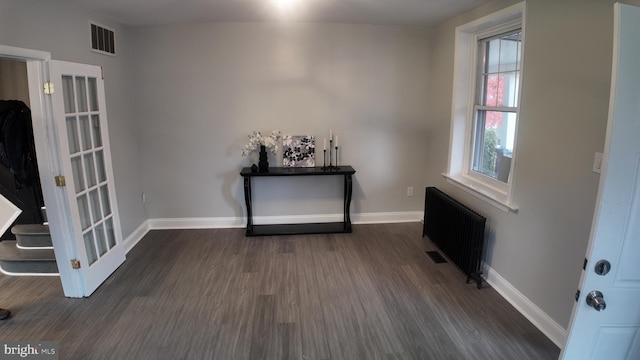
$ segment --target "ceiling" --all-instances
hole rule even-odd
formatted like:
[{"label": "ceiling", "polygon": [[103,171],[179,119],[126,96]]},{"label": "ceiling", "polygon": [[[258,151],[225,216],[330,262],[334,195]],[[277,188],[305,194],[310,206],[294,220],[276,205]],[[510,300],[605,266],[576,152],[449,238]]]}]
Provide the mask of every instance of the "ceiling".
[{"label": "ceiling", "polygon": [[[361,24],[400,25],[433,26],[460,13],[473,8],[489,0],[71,0],[88,8],[106,13],[122,24],[133,26],[141,26],[180,23],[205,22],[260,22],[283,21],[308,22],[350,23]],[[293,6],[285,10],[280,8],[288,4]]]}]

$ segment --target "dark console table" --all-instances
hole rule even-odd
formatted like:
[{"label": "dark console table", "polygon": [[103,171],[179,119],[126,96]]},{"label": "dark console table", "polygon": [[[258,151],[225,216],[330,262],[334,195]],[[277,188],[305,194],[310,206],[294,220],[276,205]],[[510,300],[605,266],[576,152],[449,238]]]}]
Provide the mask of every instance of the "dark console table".
[{"label": "dark console table", "polygon": [[[285,235],[301,234],[324,233],[348,233],[352,232],[352,228],[350,216],[350,206],[352,195],[352,176],[355,172],[354,167],[341,165],[338,169],[329,169],[323,170],[322,167],[270,167],[267,172],[252,172],[251,168],[247,167],[243,168],[240,174],[244,180],[244,188],[245,200],[247,211],[247,217],[246,236]],[[325,223],[285,224],[261,225],[254,225],[253,220],[251,190],[251,179],[262,177],[289,177],[292,176],[344,176],[344,181],[343,222]]]}]

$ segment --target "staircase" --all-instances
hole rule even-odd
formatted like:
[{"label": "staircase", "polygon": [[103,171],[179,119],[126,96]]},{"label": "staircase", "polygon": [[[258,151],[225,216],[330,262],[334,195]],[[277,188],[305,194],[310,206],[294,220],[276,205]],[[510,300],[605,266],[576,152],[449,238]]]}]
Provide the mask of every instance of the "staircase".
[{"label": "staircase", "polygon": [[6,275],[19,276],[59,276],[48,225],[34,224],[22,224],[13,226],[11,231],[15,236],[16,240],[4,240],[0,242],[0,271]]}]

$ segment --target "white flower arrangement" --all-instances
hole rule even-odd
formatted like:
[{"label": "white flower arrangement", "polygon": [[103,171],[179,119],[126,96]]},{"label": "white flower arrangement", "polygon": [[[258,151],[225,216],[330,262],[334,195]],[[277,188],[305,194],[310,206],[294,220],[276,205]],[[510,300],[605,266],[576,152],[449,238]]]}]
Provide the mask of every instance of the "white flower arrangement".
[{"label": "white flower arrangement", "polygon": [[252,152],[258,150],[263,145],[271,150],[272,154],[277,154],[278,148],[278,140],[280,139],[281,133],[279,130],[273,130],[270,136],[262,136],[259,131],[254,131],[253,134],[249,135],[249,144],[245,145],[242,153],[242,157],[246,157]]}]

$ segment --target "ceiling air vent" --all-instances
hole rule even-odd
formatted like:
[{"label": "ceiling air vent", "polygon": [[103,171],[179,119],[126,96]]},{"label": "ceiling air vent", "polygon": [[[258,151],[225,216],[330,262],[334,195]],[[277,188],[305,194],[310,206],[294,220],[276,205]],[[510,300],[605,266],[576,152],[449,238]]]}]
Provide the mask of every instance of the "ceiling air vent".
[{"label": "ceiling air vent", "polygon": [[92,51],[104,54],[111,55],[115,55],[115,35],[114,31],[103,26],[91,22],[91,47]]}]

